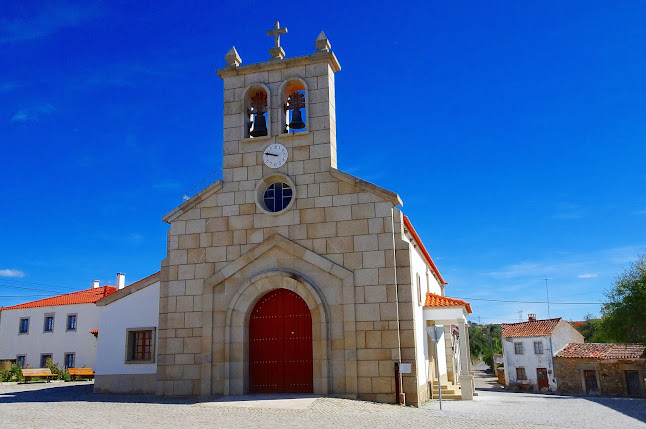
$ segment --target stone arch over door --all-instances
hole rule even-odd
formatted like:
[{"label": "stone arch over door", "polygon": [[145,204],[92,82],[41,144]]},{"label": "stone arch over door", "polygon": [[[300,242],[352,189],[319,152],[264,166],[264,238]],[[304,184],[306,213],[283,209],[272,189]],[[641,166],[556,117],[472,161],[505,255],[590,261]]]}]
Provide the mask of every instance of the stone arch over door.
[{"label": "stone arch over door", "polygon": [[329,316],[323,296],[314,285],[302,275],[285,270],[276,270],[263,273],[253,277],[235,294],[228,309],[225,324],[224,354],[225,394],[236,395],[248,393],[249,381],[249,349],[248,338],[249,320],[253,309],[258,301],[269,292],[282,288],[293,291],[303,299],[310,310],[312,322],[313,374],[313,394],[328,394],[330,390],[329,385],[329,361],[330,345],[328,340]]},{"label": "stone arch over door", "polygon": [[353,272],[346,269],[279,235],[274,234],[205,280],[201,298],[202,310],[201,345],[201,368],[195,381],[202,396],[244,394],[248,388],[248,350],[247,346],[249,317],[254,306],[263,295],[275,289],[284,288],[294,291],[305,301],[311,313],[314,360],[313,365],[313,390],[315,394],[325,394],[336,393],[356,397],[358,387],[356,337],[353,331],[355,322]]}]

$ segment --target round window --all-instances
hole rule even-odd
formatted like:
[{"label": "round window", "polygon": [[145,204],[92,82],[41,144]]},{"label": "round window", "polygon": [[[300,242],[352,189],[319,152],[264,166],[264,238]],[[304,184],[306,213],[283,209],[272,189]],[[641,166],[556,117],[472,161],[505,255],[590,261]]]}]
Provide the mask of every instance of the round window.
[{"label": "round window", "polygon": [[275,182],[268,186],[264,193],[263,198],[264,205],[267,211],[274,213],[284,210],[289,204],[292,198],[292,189],[287,183],[279,182]]},{"label": "round window", "polygon": [[269,214],[279,214],[287,210],[293,204],[295,195],[295,186],[292,180],[286,175],[279,173],[275,173],[260,180],[256,190],[257,200],[257,204],[262,211]]}]

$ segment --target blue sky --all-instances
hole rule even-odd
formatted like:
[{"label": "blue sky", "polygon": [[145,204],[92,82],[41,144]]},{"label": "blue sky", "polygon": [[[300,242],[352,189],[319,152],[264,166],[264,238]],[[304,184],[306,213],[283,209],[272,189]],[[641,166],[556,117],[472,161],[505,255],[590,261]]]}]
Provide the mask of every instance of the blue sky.
[{"label": "blue sky", "polygon": [[[288,57],[313,53],[315,37],[324,30],[343,68],[336,74],[338,158],[341,169],[399,193],[410,218],[446,280],[448,296],[468,297],[482,322],[518,321],[518,310],[547,318],[546,304],[489,302],[481,300],[545,301],[545,277],[554,302],[600,302],[616,276],[646,250],[646,173],[643,166],[646,155],[646,35],[644,2],[438,2],[370,3],[370,7],[344,2],[195,2],[9,1],[0,10],[0,134],[2,198],[0,202],[0,306],[38,299],[35,295],[86,288],[94,278],[114,285],[114,273],[123,270],[129,283],[158,270],[165,253],[166,226],[160,217],[182,202],[182,193],[221,166],[222,83],[214,71],[224,66],[224,55],[234,44],[246,64],[268,60],[272,39],[264,34],[277,19],[290,31],[280,39]],[[599,305],[550,305],[550,315],[579,321],[587,313],[598,314]]]}]

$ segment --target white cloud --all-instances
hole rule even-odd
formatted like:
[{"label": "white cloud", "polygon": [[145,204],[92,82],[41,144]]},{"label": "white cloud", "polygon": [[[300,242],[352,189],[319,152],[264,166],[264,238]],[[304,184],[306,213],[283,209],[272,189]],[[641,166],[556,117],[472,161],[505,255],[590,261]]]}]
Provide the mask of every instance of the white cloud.
[{"label": "white cloud", "polygon": [[53,34],[62,29],[76,26],[88,20],[100,15],[100,9],[95,5],[90,5],[82,8],[64,4],[57,7],[50,6],[41,10],[40,14],[25,19],[17,18],[0,20],[0,44],[4,44],[35,39]]},{"label": "white cloud", "polygon": [[585,273],[577,276],[578,278],[585,279],[596,278],[598,277],[598,273]]},{"label": "white cloud", "polygon": [[25,273],[22,271],[14,269],[3,269],[1,270],[0,271],[0,277],[16,277],[20,278],[25,277]]},{"label": "white cloud", "polygon": [[39,120],[41,116],[49,115],[56,111],[55,107],[48,103],[39,106],[35,106],[21,109],[12,116],[11,121],[14,122],[34,122]]}]

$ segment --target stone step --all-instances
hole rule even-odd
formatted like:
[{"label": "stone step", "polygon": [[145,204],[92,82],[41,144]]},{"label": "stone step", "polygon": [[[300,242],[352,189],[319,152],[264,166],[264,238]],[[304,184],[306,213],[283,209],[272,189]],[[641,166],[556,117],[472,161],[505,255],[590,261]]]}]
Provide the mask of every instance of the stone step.
[{"label": "stone step", "polygon": [[[462,399],[461,394],[449,394],[445,395],[443,392],[442,396],[442,400],[460,400]],[[434,401],[435,400],[439,399],[435,394],[433,397]]]}]

